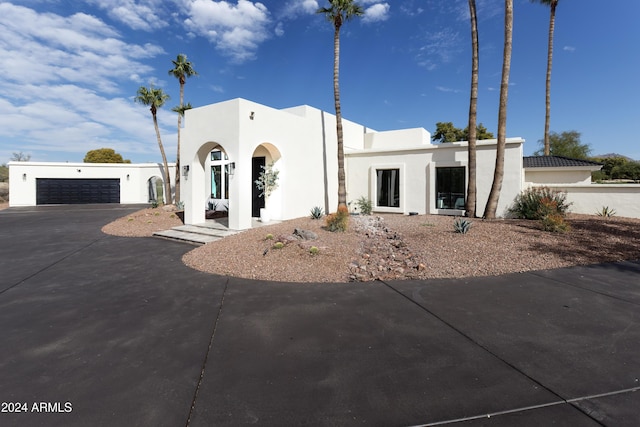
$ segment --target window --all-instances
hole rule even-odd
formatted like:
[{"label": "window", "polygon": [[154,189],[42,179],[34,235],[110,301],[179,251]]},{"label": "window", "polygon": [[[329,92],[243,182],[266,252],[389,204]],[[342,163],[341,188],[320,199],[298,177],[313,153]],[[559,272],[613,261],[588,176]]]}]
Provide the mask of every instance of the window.
[{"label": "window", "polygon": [[464,209],[465,205],[465,167],[436,167],[436,209]]},{"label": "window", "polygon": [[211,158],[212,162],[211,171],[211,199],[229,199],[229,163],[227,155],[219,150],[211,151]]},{"label": "window", "polygon": [[377,206],[382,207],[389,207],[400,208],[400,169],[376,169],[377,185]]}]

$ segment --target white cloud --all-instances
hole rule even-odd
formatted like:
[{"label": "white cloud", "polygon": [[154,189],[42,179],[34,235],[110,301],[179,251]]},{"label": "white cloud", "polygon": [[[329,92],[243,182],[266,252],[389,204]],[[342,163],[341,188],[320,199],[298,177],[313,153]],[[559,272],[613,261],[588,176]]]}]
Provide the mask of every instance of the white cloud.
[{"label": "white cloud", "polygon": [[270,22],[270,13],[262,3],[245,0],[238,0],[237,4],[233,4],[227,1],[197,0],[187,0],[187,11],[188,17],[184,22],[193,32],[208,39],[215,44],[216,48],[237,62],[242,62],[253,59],[259,44],[269,38],[270,33],[267,27]]},{"label": "white cloud", "polygon": [[[0,27],[5,28],[0,44],[0,54],[4,59],[0,64],[0,100],[0,136],[4,146],[14,151],[33,152],[34,160],[46,158],[44,151],[86,153],[90,148],[111,147],[123,152],[150,153],[148,158],[155,158],[157,150],[149,109],[134,104],[130,94],[121,94],[121,87],[146,81],[153,69],[142,61],[164,53],[162,48],[153,44],[141,45],[124,42],[117,31],[96,17],[81,13],[63,17],[52,13],[40,13],[32,9],[0,2]],[[159,119],[163,128],[173,129],[175,125],[174,116],[168,110],[160,112]]]},{"label": "white cloud", "polygon": [[377,3],[367,8],[366,8],[363,19],[363,23],[370,23],[384,21],[388,19],[389,15],[390,5],[387,3]]},{"label": "white cloud", "polygon": [[459,33],[449,28],[446,28],[440,31],[428,33],[425,37],[425,41],[418,51],[416,58],[418,64],[431,71],[439,67],[440,64],[451,62],[454,57],[461,49],[459,38]]},{"label": "white cloud", "polygon": [[88,3],[93,4],[106,11],[111,18],[124,24],[133,29],[138,30],[150,31],[167,27],[168,23],[161,16],[163,9],[162,0],[86,0]]},{"label": "white cloud", "polygon": [[276,27],[275,30],[275,34],[279,37],[283,36],[285,32],[283,26],[282,22],[279,22]]},{"label": "white cloud", "polygon": [[317,0],[289,0],[285,5],[282,11],[282,16],[289,18],[293,18],[299,15],[306,14],[315,14],[320,7],[320,6]]},{"label": "white cloud", "polygon": [[436,86],[436,90],[447,93],[461,93],[462,91],[458,89],[451,88],[442,86]]},{"label": "white cloud", "polygon": [[564,46],[563,49],[564,51],[571,52],[575,52],[576,48],[572,46]]}]

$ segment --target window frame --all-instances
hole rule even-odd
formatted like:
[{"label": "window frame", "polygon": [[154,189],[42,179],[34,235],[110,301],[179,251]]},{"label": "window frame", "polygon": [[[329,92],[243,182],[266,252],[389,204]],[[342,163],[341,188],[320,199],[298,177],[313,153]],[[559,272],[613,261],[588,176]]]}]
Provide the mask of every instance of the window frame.
[{"label": "window frame", "polygon": [[[372,203],[372,210],[376,212],[389,213],[404,213],[404,209],[406,196],[405,190],[406,186],[405,169],[405,164],[391,163],[389,164],[382,164],[372,165],[370,169],[370,199]],[[398,170],[398,180],[399,178],[398,189],[399,204],[397,207],[389,206],[382,206],[378,205],[378,170]]]}]

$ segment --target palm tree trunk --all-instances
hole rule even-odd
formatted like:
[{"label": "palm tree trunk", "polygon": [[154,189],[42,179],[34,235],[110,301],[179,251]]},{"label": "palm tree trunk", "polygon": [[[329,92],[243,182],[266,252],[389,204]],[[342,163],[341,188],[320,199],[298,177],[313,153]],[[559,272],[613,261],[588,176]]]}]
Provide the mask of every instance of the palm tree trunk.
[{"label": "palm tree trunk", "polygon": [[485,208],[484,217],[488,219],[493,219],[495,218],[504,175],[504,162],[506,139],[507,105],[512,45],[513,23],[513,0],[505,0],[505,25],[504,48],[501,86],[500,93],[497,142],[496,153],[496,161],[493,181],[487,204]]},{"label": "palm tree trunk", "polygon": [[469,5],[471,25],[472,45],[472,70],[471,89],[469,113],[469,117],[468,162],[468,182],[466,204],[465,208],[467,217],[476,217],[477,191],[476,147],[477,129],[477,109],[478,87],[479,55],[479,47],[477,27],[476,5],[474,0],[469,0]]},{"label": "palm tree trunk", "polygon": [[335,26],[334,39],[334,96],[336,116],[337,144],[338,170],[338,207],[342,206],[346,207],[346,178],[344,164],[344,155],[343,132],[340,101],[339,78],[340,37],[339,39],[340,26],[337,22]]},{"label": "palm tree trunk", "polygon": [[551,83],[552,59],[553,55],[553,45],[555,21],[555,17],[557,1],[551,1],[550,8],[550,20],[548,42],[548,52],[546,78],[546,107],[545,118],[544,141],[544,156],[550,156],[550,142],[549,138],[550,126],[550,109],[551,101],[550,99]]},{"label": "palm tree trunk", "polygon": [[[175,179],[175,199],[178,203],[181,199],[180,188],[180,170],[181,172],[180,162],[181,133],[182,114],[184,114],[184,111],[178,112],[177,146],[176,164]],[[184,96],[184,83],[182,79],[180,81],[180,108],[182,108],[184,104],[183,100]]]},{"label": "palm tree trunk", "polygon": [[163,163],[165,174],[165,204],[172,204],[172,196],[170,178],[168,164],[164,148],[162,143],[156,114],[154,112],[153,116],[153,120],[157,138],[157,140],[163,161]]}]

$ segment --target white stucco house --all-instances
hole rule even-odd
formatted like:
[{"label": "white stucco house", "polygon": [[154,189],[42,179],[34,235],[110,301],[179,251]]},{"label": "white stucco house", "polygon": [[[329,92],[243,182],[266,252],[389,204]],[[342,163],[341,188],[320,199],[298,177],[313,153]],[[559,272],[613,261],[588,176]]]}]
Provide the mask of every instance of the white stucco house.
[{"label": "white stucco house", "polygon": [[[185,207],[185,224],[205,223],[206,211],[227,211],[229,228],[239,230],[250,228],[263,207],[273,220],[285,220],[309,215],[311,208],[320,207],[326,212],[334,212],[337,206],[337,152],[336,119],[334,115],[306,105],[291,108],[277,109],[243,99],[233,99],[186,111],[181,146],[181,194]],[[347,200],[353,202],[362,197],[372,200],[373,212],[463,215],[468,172],[467,142],[432,144],[430,132],[422,128],[377,131],[343,118]],[[10,162],[10,206],[68,203],[147,203],[155,198],[154,190],[163,179],[163,170],[160,164],[116,164]],[[507,138],[505,153],[505,171],[497,215],[504,216],[518,194],[529,186],[548,186],[568,193],[573,212],[592,214],[603,205],[616,209],[621,216],[640,217],[640,185],[600,185],[591,183],[591,173],[602,166],[593,162],[555,157],[523,157],[523,138]],[[495,163],[496,139],[477,142],[477,213],[483,213],[490,191]],[[265,202],[255,183],[263,167],[270,164],[279,172],[278,187]],[[171,177],[175,172],[175,165],[171,165]]]},{"label": "white stucco house", "polygon": [[[188,110],[185,115],[185,127],[182,133],[181,152],[182,173],[181,190],[185,208],[185,224],[204,223],[206,206],[212,201],[228,209],[229,227],[233,229],[248,229],[262,207],[266,207],[272,219],[284,220],[308,215],[311,208],[318,206],[329,212],[337,208],[337,152],[336,119],[334,115],[306,105],[284,109],[276,109],[243,99],[235,99]],[[351,202],[363,196],[372,200],[374,212],[452,214],[462,214],[468,172],[466,143],[431,144],[431,133],[421,128],[378,132],[343,118],[347,198]],[[506,141],[505,174],[498,210],[498,215],[503,215],[523,186],[522,138],[511,138]],[[496,140],[478,141],[478,211],[483,212],[493,177]],[[280,172],[279,186],[267,201],[259,197],[255,182],[263,166],[271,163]]]},{"label": "white stucco house", "polygon": [[[30,162],[9,162],[10,202],[11,207],[56,204],[106,203],[145,204],[158,199],[158,191],[162,192],[164,179],[164,169],[162,165],[154,163],[134,164]],[[175,164],[169,164],[171,177],[175,177]]]}]

